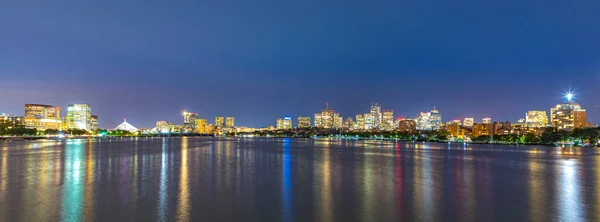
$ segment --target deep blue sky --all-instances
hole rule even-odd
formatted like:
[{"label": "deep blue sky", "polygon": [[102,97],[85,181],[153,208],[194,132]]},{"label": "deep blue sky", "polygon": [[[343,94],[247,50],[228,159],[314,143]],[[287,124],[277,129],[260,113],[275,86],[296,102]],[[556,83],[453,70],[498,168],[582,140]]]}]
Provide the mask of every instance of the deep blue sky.
[{"label": "deep blue sky", "polygon": [[384,109],[394,109],[398,116],[411,116],[436,106],[443,114],[443,121],[470,116],[515,121],[529,109],[548,109],[561,101],[561,94],[571,86],[578,94],[577,101],[588,110],[588,118],[600,123],[600,99],[600,4],[598,0],[491,1],[472,0],[466,1],[426,0],[395,1],[315,0],[293,1],[258,0],[154,1],[31,1],[9,0],[0,3],[0,111],[22,115],[24,103],[44,103],[64,107],[69,103],[88,103],[100,118],[100,127],[113,128],[125,117],[137,127],[152,127],[157,119],[182,123],[181,110],[188,109],[213,122],[216,115],[236,116],[236,125],[259,126],[275,125],[275,117],[284,116],[312,115],[328,103],[345,117],[368,111],[371,102],[380,102]]}]

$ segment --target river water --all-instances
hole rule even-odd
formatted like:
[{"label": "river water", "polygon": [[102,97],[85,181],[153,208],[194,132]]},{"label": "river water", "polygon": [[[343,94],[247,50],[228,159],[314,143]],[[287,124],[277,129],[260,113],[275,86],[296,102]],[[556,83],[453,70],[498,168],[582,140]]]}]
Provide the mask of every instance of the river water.
[{"label": "river water", "polygon": [[293,139],[241,139],[187,138],[172,138],[70,140],[64,141],[26,141],[0,142],[0,221],[273,221],[575,221],[588,220],[600,221],[600,157],[593,148],[395,142],[387,141],[360,141]]}]

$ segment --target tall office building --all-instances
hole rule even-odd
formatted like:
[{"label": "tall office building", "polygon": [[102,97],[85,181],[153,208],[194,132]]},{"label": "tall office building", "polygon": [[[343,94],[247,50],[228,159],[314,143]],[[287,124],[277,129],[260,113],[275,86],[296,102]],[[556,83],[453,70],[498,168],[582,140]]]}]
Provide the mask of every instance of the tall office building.
[{"label": "tall office building", "polygon": [[586,120],[586,110],[580,107],[580,105],[573,101],[569,101],[569,102],[561,104],[557,104],[555,108],[551,108],[550,122],[551,121],[553,127],[564,130],[571,130],[575,128],[584,127]]},{"label": "tall office building", "polygon": [[292,124],[292,118],[288,116],[286,116],[282,118],[277,118],[276,125],[277,123],[277,129],[292,129],[293,125]]},{"label": "tall office building", "polygon": [[226,121],[225,125],[228,127],[234,127],[235,124],[234,123],[235,120],[234,117],[226,117]]},{"label": "tall office building", "polygon": [[394,120],[394,117],[393,110],[384,110],[383,113],[382,125],[384,130],[390,131],[395,129],[396,127]]},{"label": "tall office building", "polygon": [[355,122],[356,120],[354,129],[357,130],[365,130],[365,119],[363,115],[359,114],[357,114],[356,117]]},{"label": "tall office building", "polygon": [[90,130],[91,126],[91,108],[89,105],[85,104],[69,104],[67,108],[67,125],[69,129],[77,129]]},{"label": "tall office building", "polygon": [[333,128],[334,122],[334,114],[335,112],[328,105],[327,108],[322,110],[321,113],[315,113],[314,116],[314,123],[315,127],[324,128]]},{"label": "tall office building", "polygon": [[492,119],[490,118],[483,118],[482,121],[483,124],[491,124],[492,123]]},{"label": "tall office building", "polygon": [[224,125],[224,117],[220,116],[216,116],[218,117],[215,117],[215,127],[225,126]]},{"label": "tall office building", "polygon": [[188,111],[183,111],[184,124],[195,124],[195,120],[197,119],[198,115],[197,113],[187,112]]},{"label": "tall office building", "polygon": [[465,127],[472,127],[474,123],[474,118],[464,118],[463,125]]},{"label": "tall office building", "polygon": [[91,122],[90,129],[91,131],[95,131],[99,129],[98,126],[98,116],[96,115],[91,115]]},{"label": "tall office building", "polygon": [[429,112],[421,112],[417,118],[416,121],[416,129],[421,130],[440,130],[441,126],[441,113],[436,109],[434,109]]},{"label": "tall office building", "polygon": [[381,129],[382,127],[382,116],[381,107],[379,104],[375,103],[372,103],[370,113],[372,117],[372,123],[371,127],[374,129]]},{"label": "tall office building", "polygon": [[344,120],[343,128],[347,130],[354,130],[355,123],[352,117],[348,117],[346,120],[345,122]]},{"label": "tall office building", "polygon": [[306,116],[308,117],[298,117],[298,123],[297,127],[300,128],[309,128],[310,126],[310,117]]},{"label": "tall office building", "polygon": [[374,129],[373,122],[374,122],[373,117],[371,114],[372,113],[366,113],[364,114],[365,128],[363,129],[368,130]]},{"label": "tall office building", "polygon": [[337,129],[341,129],[343,126],[343,118],[338,114],[340,113],[334,113],[333,118],[333,128]]},{"label": "tall office building", "polygon": [[548,119],[547,112],[542,110],[529,110],[531,111],[527,111],[525,121],[527,123],[534,127],[544,127],[548,125]]},{"label": "tall office building", "polygon": [[196,119],[195,122],[195,128],[194,132],[197,133],[203,134],[207,133],[207,126],[208,124],[207,119]]},{"label": "tall office building", "polygon": [[25,104],[25,114],[23,120],[26,128],[34,128],[38,130],[54,129],[57,130],[61,128],[60,112],[60,108],[49,105],[37,104]]}]

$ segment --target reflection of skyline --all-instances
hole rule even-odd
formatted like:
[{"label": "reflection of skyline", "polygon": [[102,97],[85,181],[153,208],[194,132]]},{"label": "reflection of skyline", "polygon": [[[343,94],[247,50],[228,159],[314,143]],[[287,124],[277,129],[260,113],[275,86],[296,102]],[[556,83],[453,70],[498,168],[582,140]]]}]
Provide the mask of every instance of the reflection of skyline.
[{"label": "reflection of skyline", "polygon": [[[243,211],[247,220],[262,218],[290,221],[300,218],[308,220],[331,221],[342,219],[357,220],[437,220],[442,219],[463,221],[480,220],[492,215],[501,219],[531,219],[537,221],[562,220],[588,220],[600,218],[600,211],[595,208],[600,202],[600,162],[592,149],[571,148],[515,147],[506,152],[480,152],[483,147],[474,147],[472,151],[462,149],[463,144],[408,143],[349,141],[325,141],[277,139],[275,144],[265,140],[258,144],[240,140],[227,141],[207,139],[199,146],[198,139],[192,137],[122,141],[110,143],[85,140],[43,143],[37,145],[0,142],[0,221],[37,220],[49,218],[69,220],[127,219],[180,221],[191,220],[203,215],[209,220],[229,215],[232,210]],[[120,214],[110,215],[113,210],[104,203],[113,203],[119,206]],[[241,219],[232,214],[231,219]]]}]

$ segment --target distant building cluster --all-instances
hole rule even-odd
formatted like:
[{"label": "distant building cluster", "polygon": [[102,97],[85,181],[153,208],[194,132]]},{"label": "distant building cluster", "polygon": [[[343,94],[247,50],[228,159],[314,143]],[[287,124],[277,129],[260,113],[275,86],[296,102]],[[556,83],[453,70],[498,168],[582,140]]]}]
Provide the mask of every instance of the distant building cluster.
[{"label": "distant building cluster", "polygon": [[24,116],[17,116],[6,114],[0,114],[0,121],[8,121],[15,125],[20,125],[26,128],[35,129],[42,131],[47,130],[59,130],[78,129],[82,130],[93,131],[98,129],[98,115],[92,115],[91,107],[87,104],[67,104],[67,112],[66,116],[61,116],[61,108],[50,105],[40,104],[25,104],[24,109]]}]

